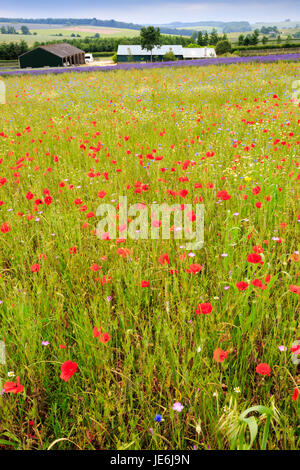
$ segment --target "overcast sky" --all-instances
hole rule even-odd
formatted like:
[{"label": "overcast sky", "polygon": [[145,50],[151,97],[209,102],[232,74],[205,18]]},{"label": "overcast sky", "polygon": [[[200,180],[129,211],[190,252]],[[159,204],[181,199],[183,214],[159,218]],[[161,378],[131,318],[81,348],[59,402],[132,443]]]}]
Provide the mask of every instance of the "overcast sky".
[{"label": "overcast sky", "polygon": [[187,22],[211,20],[231,21],[238,20],[247,20],[251,22],[265,21],[263,22],[282,21],[288,18],[296,21],[300,20],[300,0],[249,0],[245,2],[241,0],[162,0],[84,0],[53,0],[49,1],[37,0],[0,0],[0,17],[27,17],[34,18],[49,17],[60,18],[64,17],[83,18],[114,19],[127,22],[142,23],[166,23],[174,21],[183,21]]}]

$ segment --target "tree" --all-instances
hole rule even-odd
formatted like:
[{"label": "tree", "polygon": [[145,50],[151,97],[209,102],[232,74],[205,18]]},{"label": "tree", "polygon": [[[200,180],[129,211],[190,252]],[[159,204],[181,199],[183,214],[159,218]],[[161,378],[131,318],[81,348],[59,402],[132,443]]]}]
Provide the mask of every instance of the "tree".
[{"label": "tree", "polygon": [[204,40],[203,35],[201,30],[200,32],[199,30],[198,35],[197,41],[198,45],[203,46],[204,46]]},{"label": "tree", "polygon": [[191,37],[191,42],[194,43],[196,42],[197,38],[197,32],[196,31],[194,32],[193,33]]},{"label": "tree", "polygon": [[161,44],[161,40],[160,29],[158,28],[156,29],[152,26],[148,26],[150,27],[145,27],[141,28],[140,33],[140,39],[142,48],[148,50],[146,51],[151,51],[151,63],[152,61],[152,51],[155,46],[160,46]]},{"label": "tree", "polygon": [[213,28],[210,35],[209,42],[212,45],[216,45],[219,39],[218,37],[217,30],[214,28]]},{"label": "tree", "polygon": [[204,35],[203,42],[203,46],[207,46],[209,43],[209,37],[207,32],[206,30]]},{"label": "tree", "polygon": [[22,25],[21,28],[22,34],[25,35],[29,35],[31,34],[29,29],[26,25]]},{"label": "tree", "polygon": [[247,46],[251,44],[251,35],[249,34],[247,34],[244,40],[244,45]]},{"label": "tree", "polygon": [[251,37],[251,45],[257,45],[259,40],[259,30],[257,29],[255,29]]},{"label": "tree", "polygon": [[268,37],[264,36],[263,36],[262,40],[262,44],[266,44],[268,41]]},{"label": "tree", "polygon": [[176,61],[177,59],[173,52],[171,51],[170,51],[166,53],[163,58],[164,61]]},{"label": "tree", "polygon": [[244,40],[245,38],[243,34],[241,34],[240,36],[239,34],[238,41],[238,45],[240,46],[244,45]]},{"label": "tree", "polygon": [[226,53],[231,51],[231,43],[227,40],[220,40],[222,41],[218,41],[216,45],[216,54],[218,55],[222,55]]}]

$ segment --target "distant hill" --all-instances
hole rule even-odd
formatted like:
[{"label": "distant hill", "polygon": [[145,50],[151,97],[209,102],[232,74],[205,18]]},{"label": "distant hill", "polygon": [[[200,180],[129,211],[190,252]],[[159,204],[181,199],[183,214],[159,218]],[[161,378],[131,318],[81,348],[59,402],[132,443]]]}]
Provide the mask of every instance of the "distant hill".
[{"label": "distant hill", "polygon": [[161,25],[161,27],[185,28],[192,27],[192,28],[197,27],[203,27],[203,31],[207,27],[213,27],[222,29],[223,33],[238,32],[242,32],[251,31],[251,24],[247,21],[234,21],[230,22],[214,21],[199,21],[197,22],[173,22],[166,24]]},{"label": "distant hill", "polygon": [[[136,24],[123,22],[114,20],[102,20],[94,18],[90,19],[58,18],[41,18],[37,19],[19,18],[0,18],[0,23],[12,23],[48,25],[78,26],[98,26],[114,28],[140,30],[143,25]],[[180,35],[187,36],[191,36],[194,31],[186,29],[179,29],[172,27],[164,26],[160,28],[161,33],[166,34]]]},{"label": "distant hill", "polygon": [[[103,20],[95,18],[86,19],[86,18],[79,19],[69,18],[41,18],[37,19],[17,18],[0,18],[0,23],[14,23],[47,25],[82,26],[98,26],[114,28],[140,30],[143,25],[118,21],[112,19],[110,20]],[[190,36],[196,31],[192,29],[188,30],[189,27],[203,27],[203,32],[207,26],[207,28],[215,27],[222,30],[224,33],[237,32],[242,32],[251,31],[251,26],[249,22],[245,21],[221,22],[223,21],[200,21],[196,22],[172,22],[168,24],[157,25],[160,29],[161,33],[188,36]]]}]

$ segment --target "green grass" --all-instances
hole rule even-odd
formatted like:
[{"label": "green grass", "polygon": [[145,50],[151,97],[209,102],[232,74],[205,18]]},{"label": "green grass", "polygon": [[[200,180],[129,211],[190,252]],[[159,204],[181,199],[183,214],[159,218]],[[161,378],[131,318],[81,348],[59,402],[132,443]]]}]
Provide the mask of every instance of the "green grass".
[{"label": "green grass", "polygon": [[[289,287],[299,284],[297,217],[300,211],[296,194],[296,159],[299,154],[298,109],[292,98],[292,84],[299,71],[298,63],[274,63],[106,72],[5,78],[8,104],[1,105],[0,136],[1,162],[1,228],[5,222],[12,230],[0,232],[0,338],[6,343],[6,365],[0,366],[1,383],[17,380],[8,376],[9,371],[20,377],[24,392],[0,394],[0,447],[15,449],[81,449],[220,449],[251,447],[255,449],[299,449],[299,402],[291,399],[299,378],[296,365],[292,363],[290,348],[299,335],[299,298]],[[99,217],[86,218],[103,202],[117,206],[120,194],[128,196],[128,204],[160,202],[186,204],[202,197],[205,208],[205,245],[190,258],[182,240],[128,240],[118,245],[115,240],[101,240],[94,235]],[[79,368],[67,383],[60,378],[62,362],[74,360]],[[246,262],[255,245],[263,247],[263,265]],[[96,325],[112,337],[105,345],[92,335]],[[259,375],[255,369],[260,362],[271,365],[270,377]],[[212,313],[196,315],[197,306],[206,301],[212,304]],[[212,357],[218,347],[229,353],[221,364]],[[203,270],[194,275],[186,271],[191,263],[199,263]],[[36,206],[35,200],[44,200],[48,188],[53,202]],[[161,265],[158,260],[161,254],[168,253],[171,264]],[[226,189],[231,199],[221,201],[216,192]],[[239,291],[235,285],[242,280],[250,285],[245,291]],[[184,199],[167,191],[188,190]],[[250,283],[259,278],[267,288],[263,290]],[[180,414],[172,409],[176,401],[185,406]],[[146,156],[152,153],[164,158],[153,162]],[[128,248],[129,256],[121,257],[118,248]],[[140,193],[136,191],[140,182],[149,185]],[[148,288],[139,287],[142,279],[151,282]],[[178,162],[196,161],[185,169]],[[102,267],[97,273],[89,268],[95,263]],[[33,264],[40,264],[40,272],[31,272]],[[102,200],[96,195],[103,189],[107,194]],[[156,414],[162,414],[163,422],[155,422]],[[252,190],[258,185],[261,190],[256,196]],[[277,349],[280,344],[287,348],[286,353]],[[29,191],[34,195],[32,200],[25,198]],[[101,284],[104,275],[110,282]],[[77,253],[68,252],[75,245]]]},{"label": "green grass", "polygon": [[[97,33],[99,33],[101,38],[135,37],[139,35],[139,31],[129,29],[85,27],[91,31],[81,31],[74,29],[67,29],[63,28],[59,29],[52,28],[44,29],[36,29],[30,28],[30,32],[32,33],[36,32],[37,34],[26,35],[18,34],[0,34],[0,43],[18,42],[22,40],[26,41],[29,45],[33,45],[36,41],[41,42],[46,42],[60,40],[70,40],[75,38],[71,36],[72,33],[80,35],[82,39],[93,36]],[[57,35],[62,34],[62,37]]]}]

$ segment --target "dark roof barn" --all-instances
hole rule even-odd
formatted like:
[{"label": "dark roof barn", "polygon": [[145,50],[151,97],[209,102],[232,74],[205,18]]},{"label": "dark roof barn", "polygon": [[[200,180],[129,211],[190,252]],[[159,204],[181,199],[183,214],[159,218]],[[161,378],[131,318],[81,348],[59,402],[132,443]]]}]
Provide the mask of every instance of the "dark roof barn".
[{"label": "dark roof barn", "polygon": [[19,57],[20,67],[23,68],[30,67],[35,68],[39,68],[47,66],[52,67],[67,66],[85,64],[85,52],[67,43],[57,44],[41,45],[34,49],[23,54]]}]

